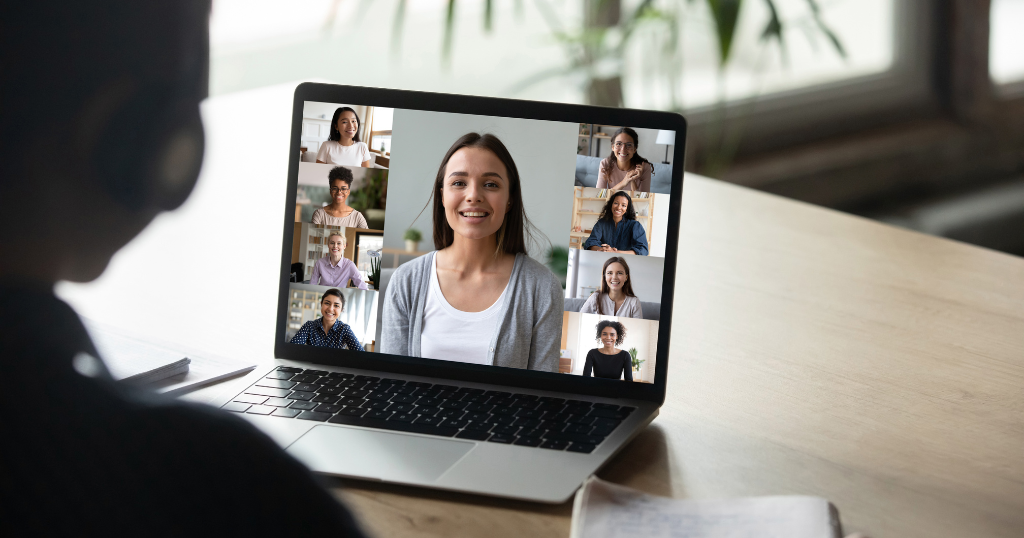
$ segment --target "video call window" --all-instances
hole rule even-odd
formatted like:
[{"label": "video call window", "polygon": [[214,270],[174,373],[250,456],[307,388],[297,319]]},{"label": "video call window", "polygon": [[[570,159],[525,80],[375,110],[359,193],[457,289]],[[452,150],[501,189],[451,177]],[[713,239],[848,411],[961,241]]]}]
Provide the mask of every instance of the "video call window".
[{"label": "video call window", "polygon": [[[287,326],[290,343],[342,349],[358,349],[408,356],[638,382],[653,382],[661,299],[671,164],[649,162],[654,137],[648,129],[482,116],[344,104],[306,102],[304,107],[293,247],[293,302]],[[461,278],[467,270],[487,266],[474,280]]]}]

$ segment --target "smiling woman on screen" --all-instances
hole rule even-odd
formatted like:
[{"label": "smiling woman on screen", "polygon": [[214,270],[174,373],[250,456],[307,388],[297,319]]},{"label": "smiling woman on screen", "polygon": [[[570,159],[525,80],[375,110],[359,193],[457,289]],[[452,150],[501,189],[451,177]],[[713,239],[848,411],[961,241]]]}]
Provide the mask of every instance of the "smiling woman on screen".
[{"label": "smiling woman on screen", "polygon": [[368,288],[357,268],[351,260],[343,257],[343,252],[347,245],[345,238],[339,230],[331,233],[327,239],[328,249],[328,255],[321,258],[315,262],[309,284],[337,287],[347,287],[350,280],[354,283],[356,288],[364,290]]},{"label": "smiling woman on screen", "polygon": [[605,320],[597,324],[597,340],[602,343],[602,347],[590,350],[585,361],[583,377],[595,377],[618,380],[623,378],[627,381],[632,381],[632,358],[629,352],[615,347],[622,344],[626,333],[625,327],[619,322]]},{"label": "smiling woman on screen", "polygon": [[374,161],[367,145],[359,140],[358,131],[360,122],[355,110],[349,107],[341,107],[336,110],[332,119],[329,139],[321,145],[316,158],[316,163],[354,166],[371,167]]},{"label": "smiling woman on screen", "polygon": [[591,234],[583,245],[584,249],[595,251],[610,252],[629,255],[648,255],[649,247],[644,228],[636,219],[635,211],[629,194],[622,190],[613,194],[606,204],[592,230]]},{"label": "smiling woman on screen", "polygon": [[325,206],[315,210],[311,219],[312,224],[339,226],[346,227],[367,228],[367,223],[363,214],[348,205],[347,200],[351,192],[351,187],[354,177],[350,170],[341,165],[330,170],[328,176],[329,190],[332,202]]},{"label": "smiling woman on screen", "polygon": [[596,187],[617,190],[625,190],[649,192],[653,173],[653,165],[637,153],[639,138],[635,130],[627,127],[617,129],[612,138],[612,154],[601,161]]},{"label": "smiling woman on screen", "polygon": [[381,350],[385,353],[553,372],[558,369],[563,293],[557,278],[546,267],[526,255],[526,230],[531,227],[525,215],[518,171],[505,145],[493,135],[470,133],[459,138],[445,154],[436,176],[433,191],[433,234],[436,251],[397,268],[386,290]]},{"label": "smiling woman on screen", "polygon": [[639,300],[633,292],[630,280],[629,266],[624,258],[615,256],[608,259],[603,265],[601,282],[597,291],[590,295],[580,310],[581,313],[588,313],[602,315],[611,315],[619,317],[643,318],[642,308]]},{"label": "smiling woman on screen", "polygon": [[322,317],[305,323],[290,341],[291,344],[306,345],[338,349],[363,350],[362,346],[354,334],[350,326],[338,319],[344,308],[345,299],[340,290],[336,289],[329,289],[324,292],[321,301],[321,309]]}]

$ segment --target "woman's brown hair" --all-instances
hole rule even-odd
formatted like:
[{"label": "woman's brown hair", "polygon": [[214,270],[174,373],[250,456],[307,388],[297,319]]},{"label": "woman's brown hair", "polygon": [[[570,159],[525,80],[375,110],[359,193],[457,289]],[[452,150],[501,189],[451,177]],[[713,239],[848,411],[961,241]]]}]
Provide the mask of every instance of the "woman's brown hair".
[{"label": "woman's brown hair", "polygon": [[435,249],[440,250],[452,244],[454,240],[454,232],[447,220],[441,194],[447,165],[453,155],[462,148],[483,148],[494,154],[504,164],[508,176],[509,196],[510,206],[497,233],[497,247],[496,254],[500,252],[511,254],[527,253],[526,244],[527,237],[533,238],[533,227],[526,215],[522,199],[520,179],[516,166],[510,153],[501,141],[493,135],[471,132],[460,137],[450,148],[445,155],[438,169],[432,194],[433,200],[433,237]]},{"label": "woman's brown hair", "polygon": [[[630,270],[628,265],[623,257],[611,257],[603,264],[600,285],[598,291],[599,294],[605,294],[609,293],[605,274],[609,265],[613,263],[618,263],[623,266],[627,279],[622,289],[627,296],[635,296],[631,286],[631,281]],[[601,304],[600,295],[599,295],[596,302],[597,312],[598,315],[604,315]]]}]

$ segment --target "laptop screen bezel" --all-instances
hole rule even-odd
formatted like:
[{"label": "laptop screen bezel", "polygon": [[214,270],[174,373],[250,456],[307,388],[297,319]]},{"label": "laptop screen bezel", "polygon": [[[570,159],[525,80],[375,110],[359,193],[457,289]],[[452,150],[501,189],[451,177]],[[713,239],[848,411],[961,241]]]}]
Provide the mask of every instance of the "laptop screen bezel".
[{"label": "laptop screen bezel", "polygon": [[[684,156],[687,124],[682,116],[675,113],[409,91],[312,83],[302,83],[295,89],[290,137],[287,188],[283,211],[284,219],[274,357],[323,365],[491,384],[505,386],[616,398],[626,398],[663,403],[665,398],[681,212]],[[671,186],[664,264],[666,277],[663,282],[654,383],[635,383],[558,373],[533,371],[367,352],[330,349],[288,344],[285,340],[289,298],[289,279],[295,222],[294,200],[297,191],[300,156],[300,139],[304,104],[308,101],[334,103],[354,103],[370,106],[486,116],[608,125],[628,125],[632,127],[676,131],[673,155]],[[383,308],[383,296],[377,302]]]}]

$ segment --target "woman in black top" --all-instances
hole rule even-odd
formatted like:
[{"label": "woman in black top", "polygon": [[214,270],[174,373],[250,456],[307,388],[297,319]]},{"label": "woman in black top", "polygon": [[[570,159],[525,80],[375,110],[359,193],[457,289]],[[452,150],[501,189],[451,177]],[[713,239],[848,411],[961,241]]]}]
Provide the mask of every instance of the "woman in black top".
[{"label": "woman in black top", "polygon": [[583,375],[585,377],[595,377],[613,379],[617,380],[623,377],[627,381],[632,381],[632,358],[629,352],[617,349],[615,345],[621,345],[626,333],[625,327],[619,322],[604,320],[597,325],[597,340],[602,341],[603,347],[590,350],[586,358]]}]

